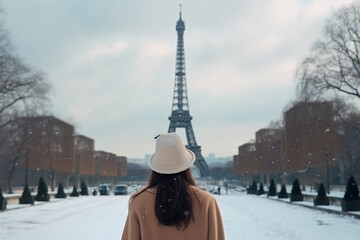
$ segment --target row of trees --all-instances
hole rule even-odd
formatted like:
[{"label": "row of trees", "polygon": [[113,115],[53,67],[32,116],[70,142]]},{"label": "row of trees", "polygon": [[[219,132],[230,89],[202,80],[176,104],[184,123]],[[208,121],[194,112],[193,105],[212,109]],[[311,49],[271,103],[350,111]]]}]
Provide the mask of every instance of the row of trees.
[{"label": "row of trees", "polygon": [[[24,179],[26,184],[32,186],[36,185],[37,179],[42,176],[50,181],[51,189],[54,190],[57,181],[64,183],[66,187],[73,184],[80,186],[80,181],[85,181],[94,185],[98,185],[101,181],[110,182],[120,181],[127,173],[126,163],[127,163],[126,157],[120,156],[107,152],[94,150],[94,140],[82,135],[75,135],[75,127],[61,120],[51,116],[38,116],[36,117],[26,117],[20,118],[9,125],[16,124],[19,129],[24,129],[25,134],[17,137],[19,151],[18,152],[8,151],[9,158],[4,159],[0,159],[0,187],[5,187],[5,183],[7,183],[9,193],[11,193],[13,186],[24,186]],[[14,166],[13,169],[4,169],[9,166]],[[4,178],[7,173],[9,178]],[[18,156],[12,159],[11,156]]]},{"label": "row of trees", "polygon": [[45,113],[49,102],[48,95],[51,87],[49,82],[43,72],[28,66],[21,58],[17,56],[10,40],[9,35],[5,28],[2,20],[0,20],[0,158],[5,159],[11,164],[7,166],[8,178],[13,178],[17,160],[23,155],[23,135],[26,134],[26,129],[19,127],[17,119],[21,117],[38,115]]},{"label": "row of trees", "polygon": [[[285,177],[291,174],[295,177],[296,173],[309,173],[311,169],[303,165],[299,166],[298,161],[308,162],[310,166],[321,158],[325,158],[326,165],[316,164],[319,168],[334,167],[333,160],[337,161],[336,167],[344,169],[343,182],[347,175],[353,175],[360,174],[360,112],[358,107],[360,98],[360,54],[360,0],[355,2],[333,13],[325,24],[323,37],[315,42],[310,52],[299,65],[296,73],[297,89],[297,99],[288,107],[283,120],[272,122],[266,131],[277,129],[280,133],[286,131],[278,140],[277,148],[280,161],[280,170]],[[242,145],[248,158],[255,158],[257,149],[260,145],[257,139],[255,144],[250,143]],[[301,160],[295,158],[299,153],[304,153]],[[276,163],[278,159],[272,158],[272,162]],[[301,126],[292,123],[301,122]],[[321,129],[324,125],[329,127]],[[306,130],[309,134],[304,136]],[[322,105],[326,107],[314,107]],[[293,127],[289,128],[291,122]]]},{"label": "row of trees", "polygon": [[[37,192],[38,193],[34,196],[32,195],[29,188],[27,184],[25,186],[22,194],[20,198],[19,199],[19,204],[34,204],[35,201],[46,202],[50,201],[50,195],[48,192],[48,188],[46,183],[43,177],[40,177]],[[73,189],[69,196],[72,197],[77,197],[80,195],[89,195],[87,186],[83,181],[81,184],[81,189],[80,193],[78,192],[76,187],[74,184]],[[57,190],[57,194],[55,194],[55,198],[65,198],[68,196],[67,195],[64,190],[63,185],[60,183]],[[2,210],[0,207],[0,211],[6,209],[6,204],[5,206]],[[1,191],[0,189],[0,204],[1,202]]]},{"label": "row of trees", "polygon": [[332,15],[325,24],[323,37],[317,40],[314,44],[311,51],[303,60],[299,66],[296,75],[298,96],[301,101],[329,101],[333,102],[334,110],[338,126],[340,147],[339,156],[350,175],[354,175],[360,163],[360,112],[358,107],[360,103],[360,15],[360,1],[357,0],[351,4],[336,11]]},{"label": "row of trees", "polygon": [[[354,178],[351,175],[348,179],[346,188],[344,196],[341,203],[342,211],[360,211],[360,199],[358,186]],[[289,194],[287,192],[285,184],[282,184],[280,192],[277,192],[276,185],[272,179],[269,188],[268,186],[267,196],[270,197],[276,197],[276,196],[280,199],[285,199],[289,198]],[[304,197],[301,190],[299,180],[295,179],[293,182],[292,187],[290,194],[290,202],[304,201]],[[315,206],[324,205],[330,205],[330,200],[326,194],[324,185],[321,183],[318,188],[318,193],[316,197],[313,201]],[[258,189],[257,184],[254,180],[252,184],[247,189],[247,194],[251,194],[262,195],[266,193],[261,182]]]}]

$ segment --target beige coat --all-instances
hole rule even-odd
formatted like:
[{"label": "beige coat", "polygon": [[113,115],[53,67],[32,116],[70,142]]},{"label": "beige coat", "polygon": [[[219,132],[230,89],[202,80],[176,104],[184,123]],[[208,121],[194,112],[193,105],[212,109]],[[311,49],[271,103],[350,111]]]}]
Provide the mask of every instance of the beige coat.
[{"label": "beige coat", "polygon": [[193,207],[194,221],[191,221],[186,229],[178,229],[174,226],[165,226],[160,224],[157,219],[155,213],[155,199],[156,189],[148,189],[137,196],[130,202],[128,214],[122,236],[122,240],[204,240],[224,240],[225,237],[222,220],[218,205],[214,197],[207,192],[202,190],[194,186],[190,186],[190,192],[193,203]]}]

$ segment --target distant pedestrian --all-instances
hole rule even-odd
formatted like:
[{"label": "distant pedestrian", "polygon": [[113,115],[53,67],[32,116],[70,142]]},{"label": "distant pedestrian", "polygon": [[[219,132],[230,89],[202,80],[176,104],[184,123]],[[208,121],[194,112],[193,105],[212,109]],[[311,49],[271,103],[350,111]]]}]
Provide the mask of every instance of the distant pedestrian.
[{"label": "distant pedestrian", "polygon": [[197,187],[191,174],[190,167],[194,163],[195,159],[194,153],[186,149],[184,144],[180,137],[175,133],[169,133],[158,136],[156,142],[155,152],[149,159],[148,164],[153,171],[146,187],[133,195],[130,199],[129,206],[129,210],[121,240],[155,240],[184,239],[189,240],[193,239],[220,240],[225,239],[223,224],[219,208],[215,199],[211,194]]},{"label": "distant pedestrian", "polygon": [[228,193],[228,184],[227,183],[225,184],[226,196]]},{"label": "distant pedestrian", "polygon": [[92,193],[94,197],[95,196],[97,195],[97,190],[95,188]]},{"label": "distant pedestrian", "polygon": [[222,187],[218,186],[218,195],[221,195],[221,188]]}]

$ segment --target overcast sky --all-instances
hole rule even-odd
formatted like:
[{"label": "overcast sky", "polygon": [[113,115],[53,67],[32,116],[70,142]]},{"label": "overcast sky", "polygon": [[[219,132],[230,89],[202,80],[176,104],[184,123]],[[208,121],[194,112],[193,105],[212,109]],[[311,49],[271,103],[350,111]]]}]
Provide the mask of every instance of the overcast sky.
[{"label": "overcast sky", "polygon": [[[102,150],[129,157],[141,157],[154,151],[154,136],[168,130],[173,95],[177,33],[175,27],[179,14],[179,3],[182,3],[182,15],[186,25],[184,36],[187,82],[190,109],[195,136],[204,156],[214,152],[217,156],[231,156],[237,153],[237,147],[255,138],[255,132],[267,126],[271,121],[280,119],[285,108],[294,97],[295,91],[294,73],[301,59],[308,54],[313,42],[321,36],[324,23],[334,10],[351,2],[350,0],[230,0],[224,1],[214,0],[180,1],[158,0],[30,0],[1,0],[5,25],[9,31],[17,53],[30,65],[45,72],[53,87],[51,95],[52,105],[51,112],[57,117],[74,124],[77,132],[95,139],[95,150]],[[185,137],[184,129],[179,129],[180,134]]]}]

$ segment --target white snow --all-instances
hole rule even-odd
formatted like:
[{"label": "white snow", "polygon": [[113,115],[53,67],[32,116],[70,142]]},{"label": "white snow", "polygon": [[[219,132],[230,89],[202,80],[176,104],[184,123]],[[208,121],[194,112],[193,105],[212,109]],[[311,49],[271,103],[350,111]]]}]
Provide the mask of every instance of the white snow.
[{"label": "white snow", "polygon": [[[129,196],[90,196],[75,198],[59,199],[44,203],[37,203],[33,206],[20,207],[16,204],[9,204],[9,210],[0,213],[0,240],[20,240],[24,239],[49,240],[75,239],[88,240],[118,240],[121,236],[126,216]],[[300,206],[296,204],[289,204],[264,197],[232,192],[228,195],[215,195],[221,210],[227,239],[232,240],[243,239],[262,240],[266,239],[287,240],[315,239],[320,240],[343,239],[341,240],[356,239],[360,236],[360,220],[352,217],[339,215],[318,211]]]}]

